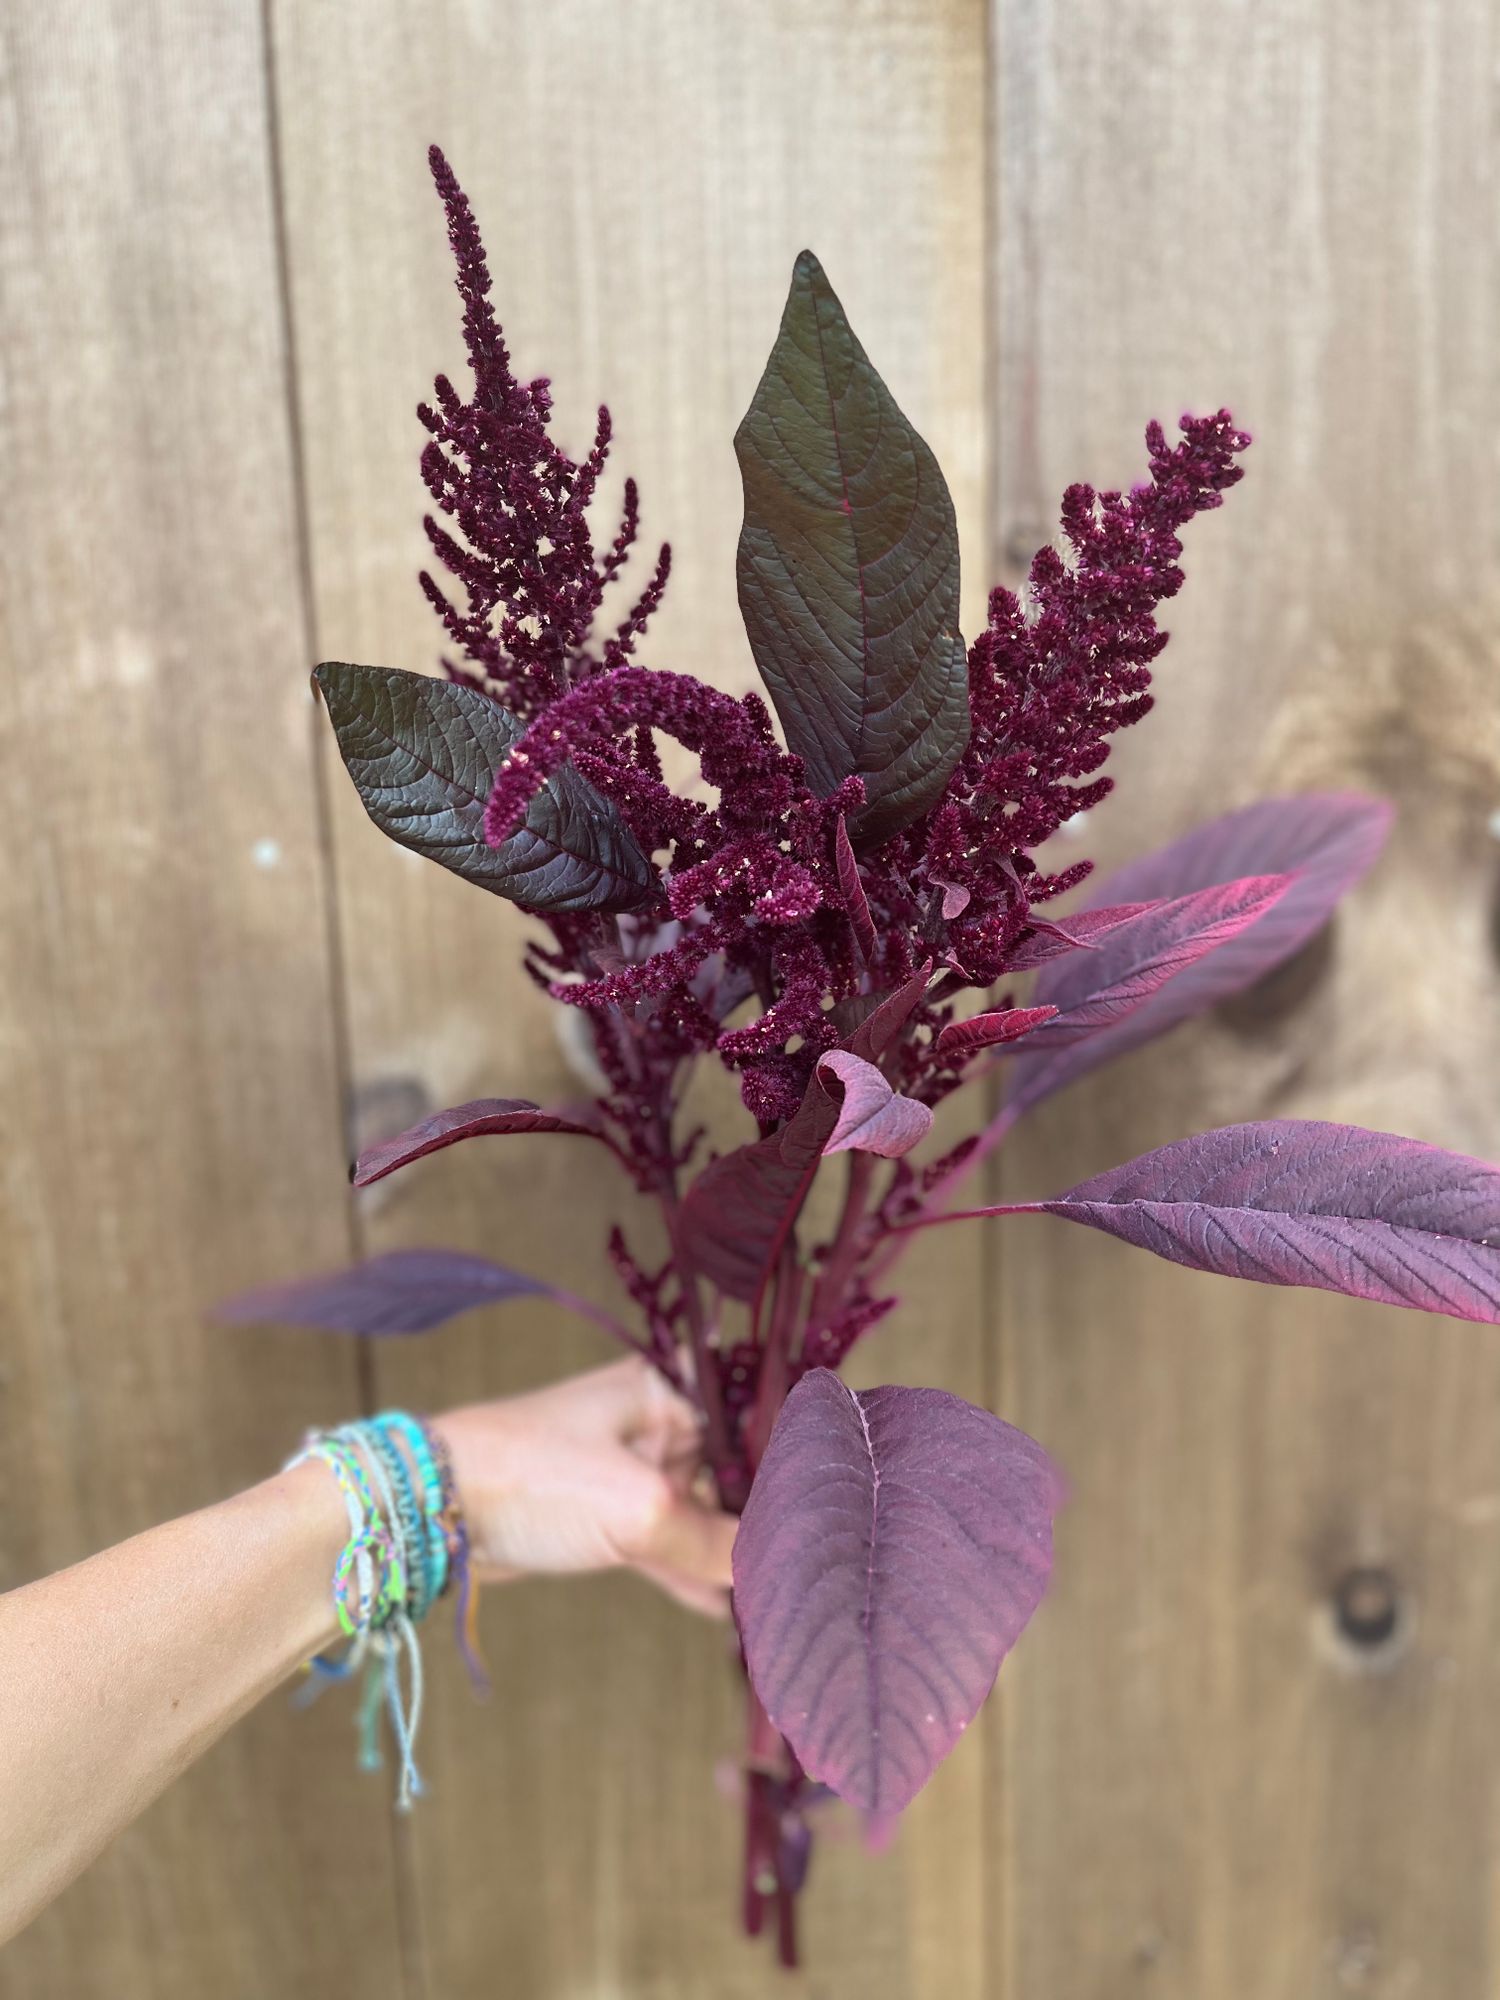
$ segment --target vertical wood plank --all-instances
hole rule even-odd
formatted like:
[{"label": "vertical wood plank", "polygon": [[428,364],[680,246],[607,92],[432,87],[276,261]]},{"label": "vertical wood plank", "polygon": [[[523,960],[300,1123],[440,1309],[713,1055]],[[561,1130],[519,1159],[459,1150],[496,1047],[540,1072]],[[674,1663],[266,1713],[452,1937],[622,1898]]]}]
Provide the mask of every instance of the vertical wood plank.
[{"label": "vertical wood plank", "polygon": [[[252,1281],[347,1255],[323,873],[317,825],[269,165],[261,23],[256,7],[193,9],[121,0],[64,8],[11,10],[1,30],[0,175],[3,179],[0,597],[6,858],[0,877],[0,1090],[5,1131],[0,1163],[0,1589],[25,1580],[274,1470],[308,1423],[346,1414],[355,1392],[350,1355],[322,1345],[207,1326],[213,1300]],[[354,1774],[347,1728],[331,1713],[302,1718],[278,1698],[235,1731],[0,1959],[0,1994],[32,2000],[397,1991],[386,1800]]]},{"label": "vertical wood plank", "polygon": [[[1042,540],[1065,482],[1136,477],[1142,420],[1228,402],[1258,435],[1246,482],[1191,538],[1155,715],[1119,747],[1117,793],[1079,849],[1119,858],[1261,793],[1351,782],[1394,796],[1403,813],[1391,855],[1298,969],[1045,1108],[1006,1161],[1007,1190],[1046,1192],[1193,1128],[1266,1114],[1343,1118],[1497,1156],[1494,810],[1500,785],[1495,673],[1497,437],[1494,11],[1474,0],[1414,11],[1392,4],[1044,5],[994,0],[1000,551]],[[1191,1276],[1106,1242],[1077,1242],[1028,1224],[1003,1249],[1005,1408],[1049,1444],[1073,1481],[1054,1594],[1007,1674],[1001,1782],[1010,1837],[994,1900],[1005,1993],[1229,2000],[1490,1993],[1500,1978],[1493,1899],[1500,1696],[1500,1343],[1492,1330]],[[1329,1607],[1340,1579],[1364,1564],[1389,1570],[1408,1621],[1391,1646],[1363,1651],[1337,1640]]]},{"label": "vertical wood plank", "polygon": [[[373,0],[357,11],[279,8],[276,37],[302,408],[308,444],[318,641],[324,654],[409,666],[435,661],[435,632],[412,579],[422,557],[413,401],[461,354],[441,219],[425,178],[425,145],[440,140],[470,192],[488,239],[499,310],[522,368],[554,375],[561,435],[579,445],[601,396],[614,408],[619,464],[641,478],[647,537],[671,535],[677,563],[649,656],[739,688],[751,675],[732,579],[740,500],[731,437],[769,349],[796,250],[817,247],[880,366],[944,462],[972,549],[983,516],[983,12],[976,0],[778,0],[750,9],[567,0],[408,8]],[[721,1639],[622,1581],[497,1593],[485,1622],[499,1693],[489,1713],[472,1710],[455,1672],[439,1669],[426,1755],[433,1795],[414,1830],[434,1988],[448,1996],[489,1993],[498,1961],[519,1993],[729,1996],[781,1990],[768,1960],[731,1936],[737,1816],[714,1792],[712,1769],[739,1741],[736,1685]],[[336,812],[358,1116],[386,1127],[428,1105],[499,1090],[553,1100],[575,1088],[544,1006],[518,971],[521,919],[377,839],[344,788]],[[941,1776],[888,1861],[830,1841],[809,1900],[810,1989],[824,1995],[980,1993],[982,1748],[974,1744]],[[374,1245],[437,1239],[486,1249],[604,1294],[601,1243],[621,1204],[607,1173],[545,1144],[457,1149],[372,1192],[365,1218]],[[382,1392],[429,1405],[514,1388],[599,1358],[598,1343],[547,1308],[524,1307],[380,1360]],[[983,1245],[936,1248],[912,1280],[935,1287],[929,1306],[871,1342],[870,1369],[982,1394]]]}]

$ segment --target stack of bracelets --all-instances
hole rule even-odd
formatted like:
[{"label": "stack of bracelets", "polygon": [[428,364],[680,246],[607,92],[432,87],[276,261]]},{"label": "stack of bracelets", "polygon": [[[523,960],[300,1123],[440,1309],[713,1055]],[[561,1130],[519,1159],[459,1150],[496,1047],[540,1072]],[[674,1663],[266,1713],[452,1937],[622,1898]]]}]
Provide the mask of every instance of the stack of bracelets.
[{"label": "stack of bracelets", "polygon": [[[364,1688],[358,1711],[361,1768],[380,1768],[380,1709],[388,1711],[400,1763],[396,1805],[405,1811],[422,1789],[413,1754],[421,1712],[423,1675],[417,1628],[439,1597],[454,1589],[460,1645],[472,1678],[484,1685],[473,1641],[474,1596],[469,1568],[468,1540],[446,1447],[428,1423],[404,1411],[390,1411],[369,1419],[312,1434],[287,1467],[315,1459],[328,1465],[336,1478],[347,1509],[350,1535],[333,1572],[333,1601],[340,1628],[351,1642],[340,1658],[320,1654],[308,1664],[317,1681],[346,1680],[364,1670]],[[401,1667],[403,1653],[409,1665],[403,1692]]]}]

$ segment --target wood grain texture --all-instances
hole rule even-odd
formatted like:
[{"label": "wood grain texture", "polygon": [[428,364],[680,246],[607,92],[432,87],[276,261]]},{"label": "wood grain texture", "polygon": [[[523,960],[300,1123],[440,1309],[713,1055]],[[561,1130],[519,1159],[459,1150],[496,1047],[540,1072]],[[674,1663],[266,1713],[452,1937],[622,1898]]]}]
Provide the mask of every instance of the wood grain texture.
[{"label": "wood grain texture", "polygon": [[[752,674],[732,580],[741,501],[731,438],[769,351],[797,250],[815,248],[898,398],[939,453],[971,548],[984,546],[983,17],[978,5],[865,0],[712,8],[659,0],[621,10],[575,0],[432,6],[416,30],[409,8],[374,0],[359,10],[278,9],[276,39],[300,400],[307,443],[319,650],[406,667],[433,663],[437,633],[413,583],[422,552],[414,403],[438,368],[461,360],[441,216],[424,175],[425,146],[439,139],[471,195],[489,243],[498,307],[522,369],[553,375],[562,437],[585,441],[596,398],[613,406],[620,464],[641,479],[647,537],[671,535],[676,568],[649,656],[740,688]],[[473,1709],[439,1642],[425,1759],[434,1796],[413,1829],[433,1990],[449,1997],[490,1993],[497,1963],[526,1995],[744,1995],[782,1990],[768,1957],[732,1935],[738,1815],[715,1791],[713,1768],[740,1740],[739,1697],[723,1639],[624,1581],[497,1593],[484,1622],[498,1693],[488,1713]],[[381,844],[342,785],[335,812],[358,1118],[388,1130],[414,1109],[497,1091],[554,1101],[574,1088],[547,1009],[518,971],[521,921],[440,872]],[[870,1862],[851,1838],[825,1846],[808,1908],[809,1989],[821,1995],[964,1995],[982,1992],[982,1746],[973,1744],[941,1775],[889,1860]],[[457,1148],[372,1191],[364,1212],[372,1245],[443,1239],[522,1261],[607,1297],[600,1252],[607,1224],[630,1207],[608,1170],[543,1140],[521,1149]],[[512,1388],[601,1357],[596,1338],[531,1303],[381,1362],[382,1392],[424,1404]],[[870,1371],[982,1394],[983,1244],[934,1248],[924,1272],[942,1272],[941,1311],[896,1324],[870,1344]]]},{"label": "wood grain texture", "polygon": [[[259,24],[254,11],[91,0],[73,8],[11,10],[0,91],[3,330],[0,725],[9,841],[0,883],[0,1104],[0,1590],[266,1475],[312,1422],[346,1412],[356,1392],[350,1354],[334,1347],[206,1325],[215,1298],[250,1281],[346,1255],[331,984],[317,831]],[[226,1740],[0,1959],[5,2000],[397,1993],[388,1820],[353,1770],[343,1718],[298,1716],[276,1699]]]},{"label": "wood grain texture", "polygon": [[[357,10],[269,0],[271,71],[258,7],[87,0],[6,18],[1,69],[1,742],[14,843],[0,881],[0,1588],[257,1476],[308,1422],[347,1414],[358,1388],[345,1346],[203,1326],[215,1296],[347,1256],[344,1148],[483,1092],[562,1098],[575,1086],[546,1008],[517,973],[521,921],[369,829],[304,696],[313,654],[429,666],[413,403],[460,354],[444,236],[422,157],[440,139],[478,206],[520,364],[555,374],[562,436],[580,442],[600,396],[677,567],[650,656],[740,688],[752,674],[732,587],[740,492],[730,439],[765,358],[796,250],[817,250],[873,357],[947,472],[964,537],[966,630],[988,582],[1046,536],[1065,482],[1135,477],[1144,419],[1229,402],[1258,435],[1246,484],[1191,533],[1157,713],[1116,752],[1121,788],[1073,850],[1124,857],[1258,793],[1348,782],[1391,794],[1403,810],[1392,853],[1317,947],[1219,1015],[1045,1106],[1004,1162],[1007,1190],[1043,1194],[1196,1126],[1263,1114],[1344,1117],[1496,1157],[1500,758],[1495,13],[1481,0],[1220,1],[784,0],[708,8],[688,0],[369,0]],[[907,1275],[916,1304],[870,1340],[860,1379],[931,1382],[987,1401],[1043,1439],[1072,1477],[1054,1587],[977,1732],[922,1797],[889,1858],[829,1840],[808,1901],[808,1994],[1040,2000],[1476,2000],[1500,1987],[1495,1801],[1500,1761],[1500,1346],[1489,1331],[1199,1277],[1040,1221],[937,1235]],[[274,1994],[744,2000],[789,1989],[731,1930],[737,1820],[712,1779],[741,1725],[723,1640],[620,1579],[496,1592],[484,1622],[498,1698],[476,1710],[438,1633],[423,1760],[433,1794],[408,1830],[402,1934],[384,1801],[351,1770],[347,1709],[268,1704],[0,1959],[0,2000],[258,2000]],[[450,1151],[360,1198],[358,1241],[487,1249],[607,1297],[602,1232],[629,1203],[561,1141]],[[381,1362],[381,1392],[420,1406],[518,1387],[602,1357],[593,1335],[530,1303]],[[1362,1650],[1337,1633],[1337,1587],[1359,1568],[1387,1570],[1400,1596],[1394,1638]],[[311,533],[299,551],[286,370],[294,364]],[[286,351],[275,245],[280,168],[295,343]],[[331,790],[333,859],[319,844],[315,753]]]},{"label": "wood grain texture", "polygon": [[[1261,792],[1352,782],[1393,796],[1403,813],[1389,858],[1302,961],[1208,1021],[1048,1104],[1006,1160],[1007,1190],[1045,1193],[1200,1125],[1282,1113],[1348,1119],[1495,1157],[1499,1147],[1494,809],[1500,788],[1496,687],[1497,238],[1493,203],[1495,18],[1487,5],[1081,5],[995,0],[992,23],[996,132],[998,548],[1011,557],[1043,536],[1065,481],[1135,477],[1142,420],[1227,403],[1258,434],[1246,481],[1219,514],[1194,525],[1155,715],[1120,746],[1118,794],[1086,830],[1085,851],[1123,857]],[[1500,1347],[1491,1330],[1199,1278],[1106,1243],[1064,1244],[1039,1229],[1007,1237],[1003,1278],[1006,1409],[1060,1458],[1075,1492],[1059,1533],[1056,1590],[1015,1659],[996,1739],[1008,1835],[991,1902],[1000,1992],[1219,2000],[1489,1994],[1500,1980],[1493,1800],[1500,1771]],[[1389,1569],[1404,1620],[1391,1644],[1362,1651],[1338,1640],[1329,1608],[1340,1579],[1363,1564]]]}]

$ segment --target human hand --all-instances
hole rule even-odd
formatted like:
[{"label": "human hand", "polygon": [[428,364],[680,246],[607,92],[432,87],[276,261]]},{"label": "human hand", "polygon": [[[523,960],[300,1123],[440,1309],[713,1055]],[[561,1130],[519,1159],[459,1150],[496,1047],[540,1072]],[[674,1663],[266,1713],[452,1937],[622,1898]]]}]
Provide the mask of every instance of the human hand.
[{"label": "human hand", "polygon": [[520,1396],[460,1408],[432,1421],[448,1448],[469,1531],[475,1576],[486,1582],[526,1574],[561,1574],[625,1567],[634,1568],[685,1605],[710,1615],[727,1616],[731,1553],[737,1522],[693,1495],[703,1457],[699,1416],[647,1362],[632,1358]]}]

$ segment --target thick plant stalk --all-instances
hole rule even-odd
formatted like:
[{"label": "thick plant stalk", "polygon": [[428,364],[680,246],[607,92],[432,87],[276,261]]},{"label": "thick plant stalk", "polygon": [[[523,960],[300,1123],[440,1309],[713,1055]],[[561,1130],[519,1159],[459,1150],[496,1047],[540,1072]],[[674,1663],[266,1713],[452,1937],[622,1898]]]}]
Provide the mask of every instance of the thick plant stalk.
[{"label": "thick plant stalk", "polygon": [[761,1935],[769,1915],[774,1916],[778,1962],[790,1971],[798,1966],[797,1900],[806,1879],[810,1835],[804,1821],[789,1809],[803,1778],[794,1755],[766,1714],[747,1676],[747,1736],[745,1778],[744,1858],[741,1902],[743,1928],[749,1937]]}]

